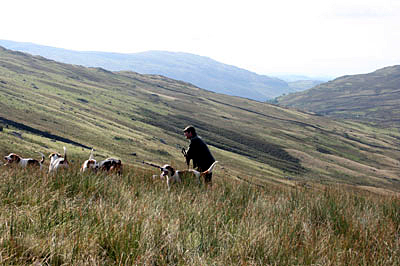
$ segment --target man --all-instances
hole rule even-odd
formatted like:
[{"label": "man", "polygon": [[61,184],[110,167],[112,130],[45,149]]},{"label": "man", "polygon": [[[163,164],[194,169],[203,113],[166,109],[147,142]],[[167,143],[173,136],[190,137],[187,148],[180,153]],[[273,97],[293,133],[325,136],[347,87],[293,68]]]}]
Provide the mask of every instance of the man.
[{"label": "man", "polygon": [[[192,126],[188,126],[183,130],[186,138],[190,140],[190,144],[185,156],[187,165],[189,166],[191,160],[193,160],[193,167],[198,169],[198,171],[202,172],[208,169],[215,161],[215,160],[205,142],[201,138],[197,136],[195,128]],[[211,184],[212,177],[212,173],[210,173],[205,175],[205,184]]]}]

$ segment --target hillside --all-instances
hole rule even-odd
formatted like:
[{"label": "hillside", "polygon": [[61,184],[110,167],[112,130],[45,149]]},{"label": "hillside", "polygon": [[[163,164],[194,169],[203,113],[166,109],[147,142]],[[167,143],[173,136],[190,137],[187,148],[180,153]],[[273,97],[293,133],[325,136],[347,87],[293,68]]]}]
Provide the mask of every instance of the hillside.
[{"label": "hillside", "polygon": [[398,175],[400,152],[399,148],[400,135],[397,131],[368,127],[362,124],[334,121],[326,118],[242,98],[209,92],[187,83],[156,75],[143,75],[132,72],[112,72],[99,68],[90,68],[60,63],[40,57],[0,48],[0,105],[2,126],[0,145],[2,155],[14,151],[24,155],[38,157],[37,152],[61,151],[63,144],[67,146],[70,156],[76,164],[89,156],[89,147],[95,147],[97,159],[113,156],[121,158],[125,164],[140,165],[143,160],[159,163],[169,163],[185,168],[180,150],[187,145],[181,130],[188,124],[195,125],[200,135],[210,146],[211,151],[220,162],[218,174],[235,179],[246,179],[255,184],[277,184],[293,186],[307,182],[330,184],[337,182],[371,190],[399,191],[400,183]]},{"label": "hillside", "polygon": [[129,54],[98,52],[81,52],[27,43],[22,43],[3,40],[0,40],[0,46],[10,49],[29,53],[35,55],[39,55],[60,62],[85,66],[90,67],[99,67],[113,71],[117,71],[128,70],[144,74],[156,74],[191,83],[199,87],[219,93],[243,97],[260,101],[264,101],[281,95],[286,93],[298,91],[311,86],[310,82],[302,82],[298,87],[294,82],[290,85],[286,82],[280,79],[258,74],[233,66],[221,63],[207,57],[187,53],[160,51],[150,51],[146,52]]},{"label": "hillside", "polygon": [[333,117],[351,119],[371,122],[380,126],[400,128],[400,66],[391,66],[366,74],[344,76],[305,91],[291,94],[277,98],[278,103],[281,105],[311,111],[321,115],[327,115]]}]

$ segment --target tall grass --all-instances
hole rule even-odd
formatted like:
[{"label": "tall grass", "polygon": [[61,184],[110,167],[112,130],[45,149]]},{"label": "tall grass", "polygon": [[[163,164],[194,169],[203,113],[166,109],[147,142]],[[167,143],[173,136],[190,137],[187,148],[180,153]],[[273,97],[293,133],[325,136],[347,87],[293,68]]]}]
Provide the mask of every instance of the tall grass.
[{"label": "tall grass", "polygon": [[391,265],[400,264],[400,199],[350,192],[339,188],[313,189],[306,190],[275,187],[262,188],[232,180],[228,177],[215,175],[212,188],[197,185],[196,181],[188,180],[167,190],[165,182],[151,179],[152,173],[138,168],[126,168],[122,176],[99,174],[81,175],[77,169],[70,169],[51,176],[35,171],[2,168],[0,174],[0,264],[5,265],[24,265],[28,264],[59,265]]}]

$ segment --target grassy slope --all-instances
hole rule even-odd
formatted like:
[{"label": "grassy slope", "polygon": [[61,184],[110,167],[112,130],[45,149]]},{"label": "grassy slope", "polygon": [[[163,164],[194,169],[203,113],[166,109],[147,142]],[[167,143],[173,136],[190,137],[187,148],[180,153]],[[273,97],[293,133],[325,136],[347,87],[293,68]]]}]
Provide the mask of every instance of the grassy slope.
[{"label": "grassy slope", "polygon": [[359,120],[372,122],[378,125],[382,125],[386,127],[399,127],[400,115],[400,85],[400,66],[393,66],[384,68],[368,74],[345,76],[336,79],[330,82],[324,83],[312,89],[305,91],[287,95],[277,98],[279,104],[293,107],[335,117]]},{"label": "grassy slope", "polygon": [[[180,131],[188,124],[194,124],[221,164],[219,169],[227,176],[245,178],[257,183],[276,183],[293,185],[306,180],[327,183],[343,183],[370,188],[375,187],[399,191],[400,183],[398,177],[400,152],[398,148],[400,134],[396,131],[388,131],[354,123],[337,122],[325,118],[250,100],[212,93],[195,87],[189,84],[154,75],[141,75],[131,72],[111,72],[100,69],[68,65],[12,51],[0,49],[0,101],[1,117],[26,125],[41,131],[66,138],[89,147],[95,147],[97,160],[111,155],[121,158],[124,163],[136,165],[143,160],[160,163],[171,162],[179,168],[185,167],[179,149],[188,144]],[[36,151],[49,152],[53,150],[61,151],[64,144],[10,127],[1,132],[0,147],[3,155],[13,150],[27,156],[38,157]],[[89,155],[89,150],[75,145],[66,144],[71,158],[78,164]],[[15,131],[22,132],[22,139],[12,135]]]},{"label": "grassy slope", "polygon": [[0,265],[400,265],[399,237],[400,223],[399,209],[400,203],[398,197],[379,196],[369,193],[360,193],[344,190],[343,186],[324,189],[318,187],[290,189],[272,185],[262,188],[231,180],[220,171],[216,172],[213,188],[206,190],[190,180],[175,186],[168,193],[165,183],[149,177],[157,170],[144,171],[136,167],[125,168],[122,176],[80,175],[77,167],[51,176],[36,172],[7,169],[0,172]]}]

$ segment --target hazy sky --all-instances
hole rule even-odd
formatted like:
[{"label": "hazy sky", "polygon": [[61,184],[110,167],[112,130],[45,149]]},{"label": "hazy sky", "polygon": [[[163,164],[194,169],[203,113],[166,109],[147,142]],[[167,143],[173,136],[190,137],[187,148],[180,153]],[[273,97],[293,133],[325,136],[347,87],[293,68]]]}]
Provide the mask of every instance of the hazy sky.
[{"label": "hazy sky", "polygon": [[81,51],[102,51],[126,53],[132,53],[150,50],[161,50],[187,52],[209,57],[223,63],[230,64],[262,74],[285,73],[335,77],[350,74],[367,73],[386,66],[400,64],[400,0],[258,0],[204,0],[200,1],[184,0],[143,0],[137,1],[65,0],[2,0],[0,6],[0,39],[33,43]]}]

